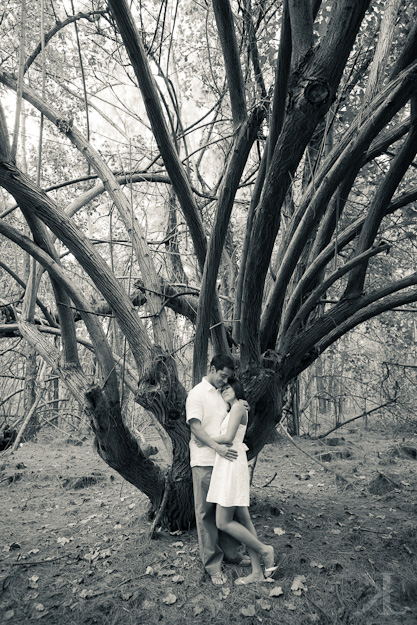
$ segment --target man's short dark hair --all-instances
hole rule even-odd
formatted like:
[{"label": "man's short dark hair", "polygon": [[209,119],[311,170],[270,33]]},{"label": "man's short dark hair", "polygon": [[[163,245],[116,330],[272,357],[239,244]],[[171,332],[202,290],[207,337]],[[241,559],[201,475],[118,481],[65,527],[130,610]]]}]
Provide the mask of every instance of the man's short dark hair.
[{"label": "man's short dark hair", "polygon": [[224,368],[228,368],[234,371],[235,367],[235,363],[234,359],[230,356],[226,354],[218,354],[213,357],[210,364],[210,367],[213,366],[215,367],[216,371],[224,369]]}]

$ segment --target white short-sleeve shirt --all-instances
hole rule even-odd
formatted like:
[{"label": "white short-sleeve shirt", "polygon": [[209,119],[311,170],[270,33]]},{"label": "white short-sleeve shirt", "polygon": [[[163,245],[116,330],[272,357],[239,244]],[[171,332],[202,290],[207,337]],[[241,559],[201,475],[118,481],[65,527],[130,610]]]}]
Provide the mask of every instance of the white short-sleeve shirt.
[{"label": "white short-sleeve shirt", "polygon": [[[203,380],[192,389],[188,395],[186,402],[186,420],[188,424],[191,419],[198,419],[206,431],[211,437],[219,436],[221,424],[227,413],[227,405],[222,398],[220,390],[217,389],[204,378]],[[216,452],[206,445],[198,447],[193,436],[191,436],[190,445],[190,459],[191,467],[196,466],[213,466]]]}]

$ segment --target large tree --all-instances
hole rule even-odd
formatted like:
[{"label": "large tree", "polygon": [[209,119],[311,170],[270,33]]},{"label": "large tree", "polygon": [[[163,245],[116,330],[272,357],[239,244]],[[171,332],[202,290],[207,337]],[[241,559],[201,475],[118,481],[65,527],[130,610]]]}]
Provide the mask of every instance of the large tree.
[{"label": "large tree", "polygon": [[[36,6],[10,2],[1,20],[3,57],[0,80],[3,105],[0,111],[0,184],[5,192],[0,235],[31,256],[34,262],[25,281],[4,261],[1,268],[25,290],[23,300],[0,330],[3,336],[23,336],[82,403],[93,424],[99,456],[147,495],[170,528],[184,528],[192,521],[192,498],[184,408],[186,391],[178,369],[179,335],[193,338],[193,383],[204,375],[211,352],[235,354],[251,407],[248,441],[251,455],[260,452],[280,418],[284,389],[325,350],[355,326],[379,314],[417,300],[414,235],[417,190],[414,159],[416,152],[417,30],[416,9],[400,0],[282,0],[213,0],[202,4],[192,0],[79,2],[73,15],[65,14],[65,4],[40,0]],[[126,387],[152,416],[168,451],[169,470],[152,461],[130,432],[123,417],[123,394]],[[89,376],[79,356],[86,347],[93,352],[98,372]],[[390,272],[382,282],[373,277],[383,254],[390,253]],[[29,126],[40,132],[36,141],[22,131]],[[92,214],[101,224],[92,237]],[[120,271],[128,273],[130,280],[119,280]],[[128,349],[119,349],[122,336]],[[157,241],[148,233],[161,233]]]}]

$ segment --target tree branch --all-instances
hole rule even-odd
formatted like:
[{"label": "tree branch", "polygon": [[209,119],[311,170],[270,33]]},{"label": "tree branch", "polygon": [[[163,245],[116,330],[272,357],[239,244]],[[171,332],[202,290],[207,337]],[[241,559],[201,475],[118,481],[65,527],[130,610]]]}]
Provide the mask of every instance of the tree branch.
[{"label": "tree branch", "polygon": [[[379,186],[376,194],[367,212],[366,218],[358,240],[355,253],[360,254],[371,245],[376,236],[380,224],[393,195],[396,189],[403,178],[409,166],[417,153],[417,115],[415,110],[414,112],[411,129],[405,141],[390,164],[390,168]],[[346,288],[346,295],[349,297],[354,297],[362,291],[367,269],[367,263],[358,267],[350,273],[348,284]],[[413,103],[417,104],[417,100]]]},{"label": "tree branch", "polygon": [[[85,236],[77,230],[69,217],[62,211],[26,176],[16,168],[7,163],[0,163],[0,184],[12,194],[18,203],[31,203],[33,211],[72,252],[112,308],[124,333],[130,345],[139,370],[143,368],[150,345],[149,339],[125,291],[123,291],[114,275],[104,261],[97,253]],[[4,222],[0,222],[5,228]]]},{"label": "tree branch", "polygon": [[282,206],[296,169],[318,123],[326,114],[332,103],[348,57],[370,0],[345,0],[332,5],[332,18],[321,46],[317,48],[306,58],[294,80],[286,118],[272,157],[262,196],[257,209],[252,231],[250,250],[245,271],[244,290],[242,300],[242,331],[247,340],[242,346],[241,361],[247,367],[252,362],[258,362],[263,347],[260,342],[260,320],[263,301],[263,290],[277,234],[280,227]]},{"label": "tree branch", "polygon": [[[156,293],[159,286],[159,278],[152,260],[143,231],[133,210],[111,171],[99,154],[73,125],[72,121],[61,119],[56,111],[33,91],[25,86],[23,90],[23,96],[37,108],[62,132],[68,137],[95,170],[101,179],[105,188],[117,207],[126,229],[130,234],[133,249],[135,253],[144,278],[151,293]],[[171,351],[170,333],[164,311],[157,317],[156,312],[161,310],[160,301],[156,296],[151,295],[148,302],[152,313],[153,327],[157,342],[167,350]],[[0,73],[0,81],[15,90],[16,84],[13,78],[4,72]],[[24,195],[21,200],[24,206],[25,200]]]},{"label": "tree branch", "polygon": [[233,148],[220,189],[216,215],[205,264],[198,306],[196,331],[194,345],[194,373],[193,378],[195,383],[202,378],[206,370],[209,328],[212,306],[215,296],[216,283],[223,249],[236,192],[253,143],[256,137],[261,123],[264,117],[264,108],[257,108],[252,114],[248,120],[240,129]]},{"label": "tree branch", "polygon": [[[65,290],[79,310],[92,340],[95,353],[101,368],[104,385],[108,386],[107,394],[112,403],[116,405],[119,399],[117,376],[115,374],[113,357],[109,348],[108,343],[101,325],[95,316],[85,312],[88,306],[83,296],[79,290],[68,277],[66,273],[58,263],[47,253],[29,239],[10,226],[0,221],[0,233],[7,237],[27,252],[47,270],[52,280],[60,284]],[[79,367],[78,359],[74,362],[64,361],[65,366],[71,365],[74,369]],[[69,309],[67,313],[72,314]]]},{"label": "tree branch", "polygon": [[213,8],[224,59],[234,126],[236,130],[247,118],[246,98],[242,71],[236,37],[233,15],[229,0],[212,0]]},{"label": "tree branch", "polygon": [[[294,291],[288,304],[286,313],[283,319],[279,334],[282,338],[282,342],[278,347],[279,353],[285,353],[294,339],[297,332],[312,310],[319,302],[322,295],[338,280],[354,268],[380,253],[389,250],[390,246],[386,243],[382,243],[352,258],[324,279],[302,304],[298,301],[300,292]],[[297,303],[300,306],[296,309]]]},{"label": "tree branch", "polygon": [[[281,246],[283,252],[274,286],[267,300],[261,324],[262,350],[274,347],[278,328],[276,320],[279,318],[285,293],[300,254],[307,240],[314,223],[322,217],[325,208],[352,163],[361,163],[363,155],[376,135],[383,129],[386,124],[405,104],[415,89],[417,77],[417,62],[392,82],[375,99],[372,107],[375,112],[366,118],[360,130],[356,129],[356,138],[352,140],[351,128],[328,157],[319,173],[307,191],[299,208],[293,216],[292,221]],[[365,249],[370,248],[371,242]],[[340,148],[341,143],[345,148]]]},{"label": "tree branch", "polygon": [[316,360],[319,355],[342,336],[358,325],[382,313],[406,304],[417,301],[417,289],[402,293],[398,291],[417,285],[417,272],[401,280],[393,283],[382,289],[378,290],[352,301],[342,300],[314,324],[307,329],[294,340],[284,360],[283,367],[287,380],[292,379]]},{"label": "tree branch", "polygon": [[168,131],[153,78],[142,42],[126,0],[109,0],[110,9],[117,25],[133,67],[157,144],[176,193],[188,223],[201,271],[203,270],[205,256],[207,247],[205,233],[197,207],[195,203],[190,185],[179,159],[173,142]]},{"label": "tree branch", "polygon": [[[69,25],[82,19],[85,19],[91,22],[95,16],[105,15],[108,12],[104,11],[90,11],[92,12],[84,13],[80,12],[77,14],[69,17],[62,22],[57,22],[55,26],[45,35],[44,46],[46,46],[57,33],[64,28]],[[41,52],[42,48],[42,41],[36,47],[33,52],[28,58],[24,66],[24,72],[26,73]]]},{"label": "tree branch", "polygon": [[288,4],[291,28],[292,50],[292,58],[294,66],[296,67],[313,45],[313,20],[311,0],[288,0]]}]

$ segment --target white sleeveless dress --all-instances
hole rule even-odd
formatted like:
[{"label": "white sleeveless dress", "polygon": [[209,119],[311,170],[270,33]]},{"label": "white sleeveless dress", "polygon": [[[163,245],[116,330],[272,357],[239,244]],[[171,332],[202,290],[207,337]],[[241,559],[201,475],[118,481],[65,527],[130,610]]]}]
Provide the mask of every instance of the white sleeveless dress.
[{"label": "white sleeveless dress", "polygon": [[[215,460],[208,493],[207,492],[207,502],[217,503],[224,507],[242,506],[249,507],[249,472],[246,452],[248,448],[243,442],[247,427],[247,425],[239,424],[232,446],[238,453],[237,459],[231,461],[226,459],[217,454]],[[226,434],[230,414],[229,412],[221,424],[220,435]]]}]

